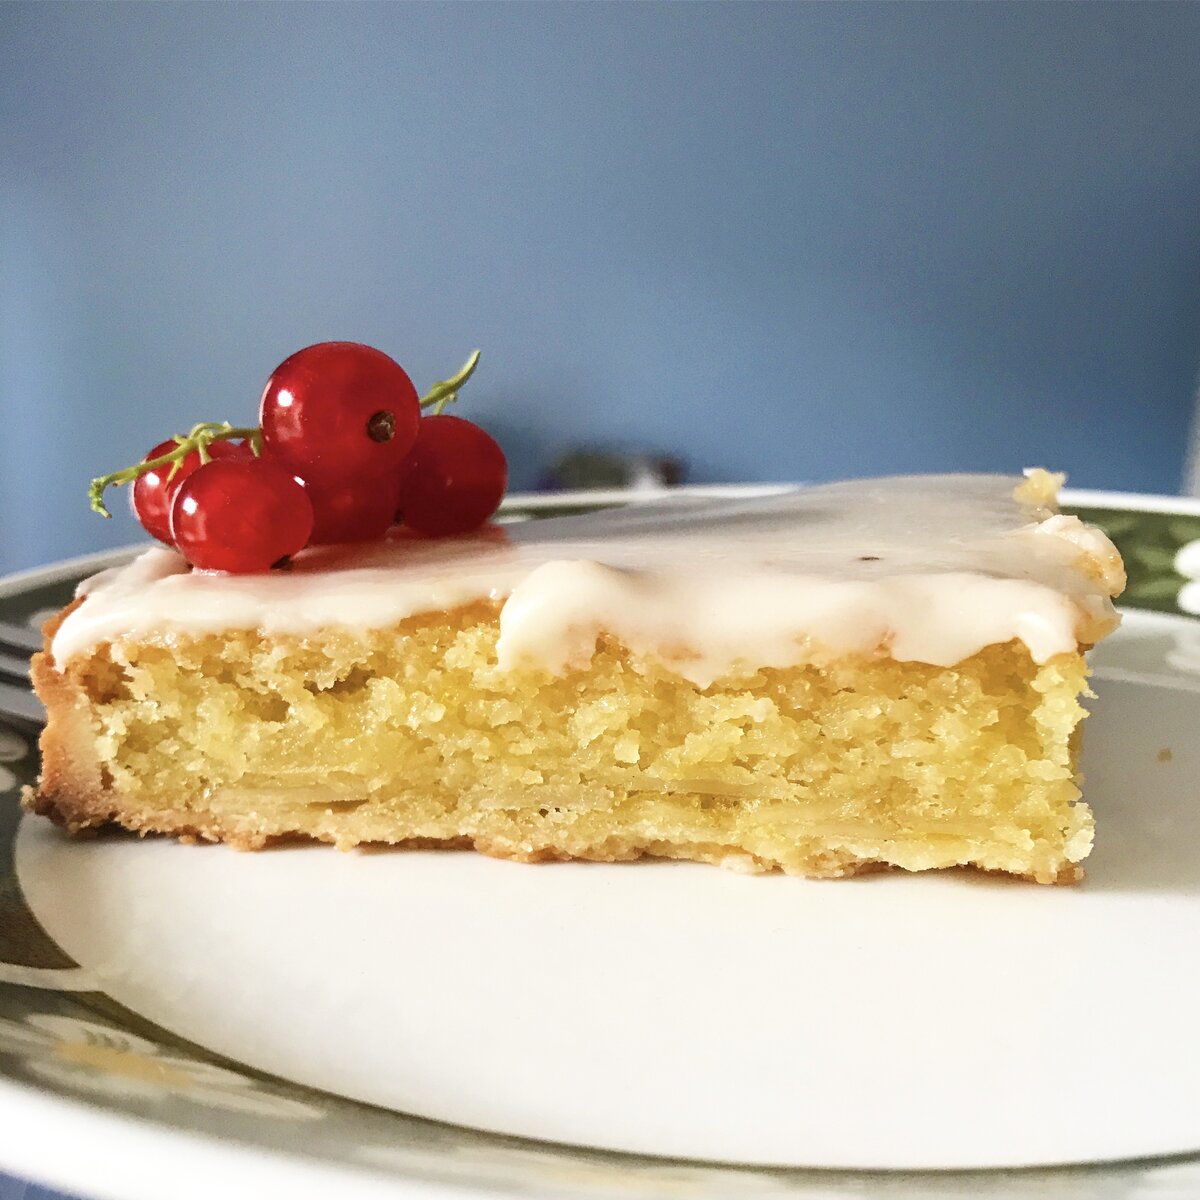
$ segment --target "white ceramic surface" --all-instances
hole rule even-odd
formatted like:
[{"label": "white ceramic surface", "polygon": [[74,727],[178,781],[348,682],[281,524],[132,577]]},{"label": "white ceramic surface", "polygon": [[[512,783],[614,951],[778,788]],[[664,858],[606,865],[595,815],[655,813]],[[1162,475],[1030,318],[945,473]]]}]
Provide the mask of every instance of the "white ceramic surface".
[{"label": "white ceramic surface", "polygon": [[959,873],[937,876],[882,875],[843,883],[739,875],[689,864],[523,866],[467,854],[338,852],[298,847],[249,856],[222,848],[112,839],[70,843],[45,822],[27,820],[18,839],[18,873],[29,904],[55,940],[124,1005],[187,1038],[272,1074],[403,1111],[546,1140],[727,1162],[866,1168],[949,1168],[1087,1161],[1200,1149],[1200,685],[1197,625],[1183,618],[1136,613],[1097,655],[1100,697],[1088,725],[1085,764],[1099,835],[1082,887],[1051,889]]}]

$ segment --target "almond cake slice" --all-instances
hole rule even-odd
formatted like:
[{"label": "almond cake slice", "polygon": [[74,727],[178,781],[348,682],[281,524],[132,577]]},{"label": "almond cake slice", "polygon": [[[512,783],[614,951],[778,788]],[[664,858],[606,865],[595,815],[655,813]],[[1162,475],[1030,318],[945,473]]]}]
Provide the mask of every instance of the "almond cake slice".
[{"label": "almond cake slice", "polygon": [[1058,478],[1037,470],[1027,477],[964,475],[857,480],[751,499],[676,499],[583,516],[490,527],[477,534],[429,541],[397,534],[380,542],[303,549],[286,569],[242,576],[192,570],[175,551],[158,547],[81,585],[79,597],[51,622],[33,674],[48,711],[42,779],[25,804],[73,831],[107,824],[254,849],[294,836],[334,843],[466,847],[517,860],[675,858],[829,878],[887,865],[913,871],[967,864],[1047,883],[1077,880],[1092,841],[1092,815],[1078,791],[1080,696],[1088,693],[1084,650],[1113,629],[1124,573],[1117,551],[1101,532],[1055,510]]}]

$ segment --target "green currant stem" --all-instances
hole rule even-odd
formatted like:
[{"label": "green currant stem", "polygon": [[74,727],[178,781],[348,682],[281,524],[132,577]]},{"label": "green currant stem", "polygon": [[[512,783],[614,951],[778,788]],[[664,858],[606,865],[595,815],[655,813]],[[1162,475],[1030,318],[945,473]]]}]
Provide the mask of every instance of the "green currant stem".
[{"label": "green currant stem", "polygon": [[433,415],[439,415],[447,404],[455,402],[460,388],[464,385],[474,372],[480,359],[480,350],[474,350],[460,371],[449,379],[435,383],[428,393],[420,401],[421,409],[433,407]]},{"label": "green currant stem", "polygon": [[259,427],[233,427],[227,422],[203,422],[194,426],[186,436],[175,436],[172,440],[177,444],[174,449],[162,455],[92,480],[89,489],[89,500],[92,510],[109,519],[111,515],[104,503],[103,496],[108,486],[122,486],[132,482],[149,471],[170,465],[171,469],[168,479],[173,478],[184,458],[193,451],[198,451],[203,464],[211,460],[207,449],[212,442],[239,439],[247,440],[255,456],[262,455],[262,435]]}]

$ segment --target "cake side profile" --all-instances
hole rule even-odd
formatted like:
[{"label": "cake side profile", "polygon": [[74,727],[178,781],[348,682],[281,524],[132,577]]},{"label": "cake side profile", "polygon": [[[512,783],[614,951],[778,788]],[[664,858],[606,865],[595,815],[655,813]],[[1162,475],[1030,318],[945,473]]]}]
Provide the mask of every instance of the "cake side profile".
[{"label": "cake side profile", "polygon": [[914,477],[826,486],[747,501],[687,501],[532,523],[436,542],[397,537],[370,546],[309,548],[285,571],[237,577],[194,571],[164,548],[93,580],[49,628],[34,680],[49,710],[42,782],[26,803],[72,830],[107,824],[256,848],[292,836],[348,847],[366,843],[465,846],[519,860],[680,858],[815,876],[841,876],[884,865],[919,870],[966,864],[1052,883],[1076,879],[1092,841],[1092,816],[1079,797],[1076,766],[1087,648],[1116,625],[1111,599],[1124,583],[1119,559],[1107,538],[1053,508],[1054,478],[1037,472],[1028,480],[997,476]]}]

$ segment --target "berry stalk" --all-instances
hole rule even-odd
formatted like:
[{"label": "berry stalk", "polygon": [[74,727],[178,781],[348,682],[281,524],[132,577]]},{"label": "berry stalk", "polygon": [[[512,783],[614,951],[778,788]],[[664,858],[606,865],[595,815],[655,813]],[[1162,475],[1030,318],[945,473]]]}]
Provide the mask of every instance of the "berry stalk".
[{"label": "berry stalk", "polygon": [[202,422],[194,426],[187,436],[174,436],[175,448],[164,454],[92,480],[88,492],[90,508],[106,518],[112,518],[102,497],[109,486],[122,486],[135,481],[149,471],[170,465],[171,469],[168,479],[172,478],[184,458],[194,451],[198,452],[202,463],[209,462],[208,446],[213,442],[242,439],[248,443],[256,457],[261,454],[262,442],[261,430],[257,427],[234,427],[228,422]]},{"label": "berry stalk", "polygon": [[435,383],[428,393],[419,401],[422,409],[433,407],[433,415],[439,415],[447,404],[455,402],[458,397],[458,391],[469,379],[474,372],[480,360],[480,350],[474,350],[460,371],[449,379]]}]

